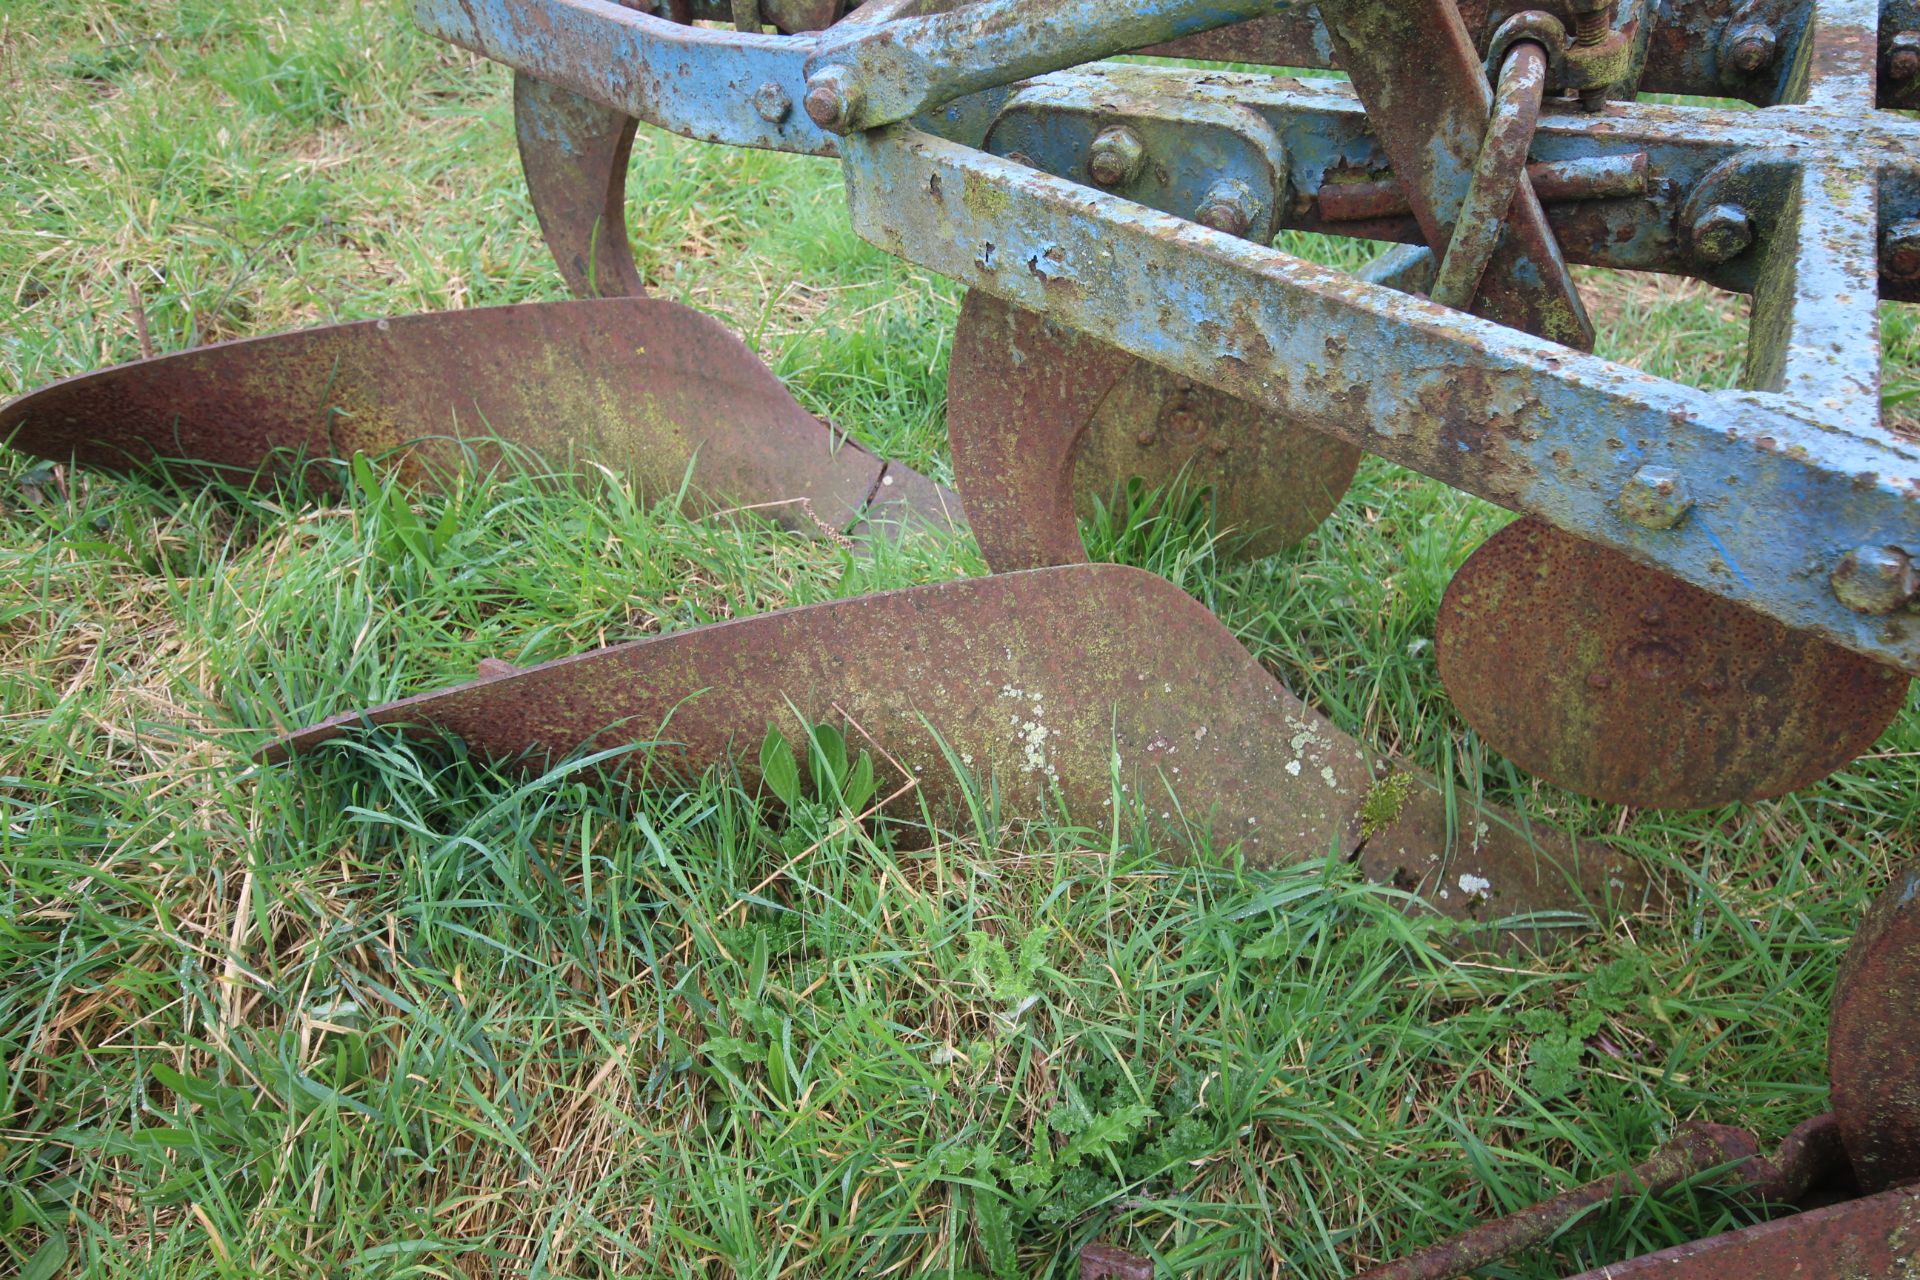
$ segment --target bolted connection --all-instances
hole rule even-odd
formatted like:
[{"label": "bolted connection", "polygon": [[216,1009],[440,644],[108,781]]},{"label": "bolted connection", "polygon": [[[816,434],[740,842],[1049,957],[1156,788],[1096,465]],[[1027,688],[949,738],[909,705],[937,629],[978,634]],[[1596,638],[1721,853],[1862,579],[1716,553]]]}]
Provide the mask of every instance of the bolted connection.
[{"label": "bolted connection", "polygon": [[791,113],[793,104],[790,97],[779,84],[770,81],[759,85],[753,96],[753,104],[758,115],[767,122],[776,125],[785,121]]},{"label": "bolted connection", "polygon": [[1707,208],[1696,219],[1691,229],[1694,257],[1705,263],[1719,263],[1727,261],[1744,251],[1752,241],[1752,224],[1745,210],[1736,204],[1722,203]]},{"label": "bolted connection", "polygon": [[1888,276],[1896,280],[1905,281],[1920,279],[1920,219],[1904,219],[1891,224],[1883,236],[1881,260],[1883,269]]},{"label": "bolted connection", "polygon": [[1145,160],[1145,144],[1134,130],[1125,126],[1113,126],[1101,131],[1092,142],[1088,156],[1088,172],[1091,179],[1101,187],[1114,188],[1130,184],[1138,177]]},{"label": "bolted connection", "polygon": [[1242,237],[1249,231],[1252,221],[1251,199],[1245,185],[1237,181],[1228,180],[1216,183],[1208,192],[1196,214],[1196,221],[1212,229],[1231,236]]},{"label": "bolted connection", "polygon": [[1573,11],[1574,27],[1571,45],[1563,56],[1560,70],[1562,78],[1579,87],[1580,102],[1587,111],[1598,111],[1603,109],[1613,83],[1624,69],[1629,55],[1624,33],[1613,31],[1613,0],[1570,0],[1569,7]]},{"label": "bolted connection", "polygon": [[1695,503],[1678,474],[1666,467],[1646,466],[1636,471],[1623,488],[1619,498],[1619,507],[1623,517],[1636,525],[1652,530],[1671,530],[1680,523]]},{"label": "bolted connection", "polygon": [[1728,67],[1740,75],[1754,75],[1764,70],[1774,62],[1777,52],[1778,38],[1774,30],[1766,23],[1754,22],[1740,25],[1730,32],[1725,45],[1723,56]]},{"label": "bolted connection", "polygon": [[1920,31],[1902,30],[1894,35],[1889,42],[1886,64],[1886,77],[1890,82],[1903,83],[1914,80],[1920,73]]},{"label": "bolted connection", "polygon": [[1910,556],[1898,547],[1862,546],[1846,553],[1831,574],[1830,584],[1836,598],[1853,612],[1877,616],[1890,614],[1904,607],[1920,595],[1920,577]]},{"label": "bolted connection", "polygon": [[838,134],[847,133],[855,127],[864,101],[864,94],[843,68],[829,66],[808,80],[808,91],[804,100],[804,109],[811,120],[821,129]]}]

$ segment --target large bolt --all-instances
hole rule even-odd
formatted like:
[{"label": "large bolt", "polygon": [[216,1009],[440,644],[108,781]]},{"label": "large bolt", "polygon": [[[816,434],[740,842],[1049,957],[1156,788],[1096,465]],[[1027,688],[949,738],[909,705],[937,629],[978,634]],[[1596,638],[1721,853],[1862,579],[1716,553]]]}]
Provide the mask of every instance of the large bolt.
[{"label": "large bolt", "polygon": [[1133,129],[1123,126],[1112,126],[1100,132],[1091,145],[1088,157],[1088,174],[1095,183],[1107,189],[1129,185],[1138,177],[1144,163],[1145,149],[1143,141]]},{"label": "large bolt", "polygon": [[1889,42],[1886,66],[1886,77],[1890,82],[1903,83],[1913,80],[1920,75],[1920,31],[1904,30],[1895,34]]},{"label": "large bolt", "polygon": [[[1613,0],[1571,0],[1574,21],[1573,46],[1586,49],[1596,48],[1606,41],[1612,30],[1613,15],[1612,10]],[[1589,111],[1600,111],[1604,106],[1609,93],[1606,85],[1581,89],[1579,95],[1583,108]]]},{"label": "large bolt", "polygon": [[1746,249],[1752,240],[1752,226],[1746,211],[1736,204],[1723,203],[1710,206],[1695,219],[1691,232],[1694,255],[1701,261],[1712,264],[1728,261]]},{"label": "large bolt", "polygon": [[1675,528],[1695,503],[1680,477],[1668,468],[1644,465],[1630,478],[1619,496],[1620,512],[1628,520],[1650,530],[1669,530]]},{"label": "large bolt", "polygon": [[1778,39],[1773,29],[1765,23],[1754,22],[1741,25],[1729,32],[1724,55],[1728,67],[1742,75],[1752,75],[1760,72],[1772,64],[1776,56]]},{"label": "large bolt", "polygon": [[1920,280],[1920,219],[1905,219],[1889,225],[1882,241],[1882,266],[1887,276],[1898,281]]},{"label": "large bolt", "polygon": [[779,84],[770,81],[759,85],[753,96],[753,104],[758,115],[767,122],[776,125],[785,121],[791,112],[792,102],[789,96]]},{"label": "large bolt", "polygon": [[1611,27],[1611,9],[1613,0],[1570,0],[1569,7],[1573,12],[1575,42],[1589,47],[1602,43]]},{"label": "large bolt", "polygon": [[1846,553],[1831,574],[1830,585],[1837,599],[1853,612],[1878,616],[1890,614],[1904,607],[1920,594],[1920,577],[1910,556],[1898,547],[1862,546]]},{"label": "large bolt", "polygon": [[803,107],[810,119],[821,129],[838,134],[843,134],[853,130],[864,102],[864,93],[843,68],[827,67],[810,79]]},{"label": "large bolt", "polygon": [[1252,223],[1251,201],[1245,184],[1236,181],[1228,180],[1217,183],[1209,190],[1196,214],[1196,220],[1206,226],[1229,236],[1242,237],[1246,235]]}]

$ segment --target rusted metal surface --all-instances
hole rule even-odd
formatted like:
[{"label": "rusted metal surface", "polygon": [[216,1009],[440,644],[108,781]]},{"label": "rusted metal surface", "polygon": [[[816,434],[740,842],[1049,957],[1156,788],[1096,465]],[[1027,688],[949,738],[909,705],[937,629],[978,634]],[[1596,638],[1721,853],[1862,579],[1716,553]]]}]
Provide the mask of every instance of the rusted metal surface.
[{"label": "rusted metal surface", "polygon": [[[1319,7],[1335,50],[1409,198],[1429,246],[1441,254],[1460,232],[1463,212],[1484,219],[1489,211],[1466,208],[1492,102],[1478,51],[1452,0],[1414,0],[1386,6],[1369,0],[1323,0]],[[1538,199],[1522,171],[1510,202],[1490,215],[1506,214],[1505,232],[1492,249],[1475,300],[1475,313],[1582,350],[1592,349],[1593,329]],[[1470,239],[1485,235],[1485,228],[1465,227]]]},{"label": "rusted metal surface", "polygon": [[736,760],[750,786],[758,780],[752,750],[787,708],[814,722],[840,722],[887,761],[938,810],[960,804],[952,760],[981,780],[993,779],[1005,814],[1032,817],[1056,810],[1103,823],[1116,800],[1137,810],[1174,851],[1203,838],[1218,850],[1238,845],[1250,863],[1271,866],[1319,856],[1354,859],[1379,846],[1411,872],[1403,887],[1443,915],[1486,923],[1541,912],[1585,912],[1640,903],[1649,889],[1642,869],[1599,844],[1575,842],[1459,794],[1448,798],[1430,781],[1371,758],[1353,740],[1287,693],[1204,607],[1164,580],[1131,567],[1080,565],[935,584],[716,624],[586,654],[327,720],[265,750],[270,761],[309,750],[362,724],[412,727],[460,738],[487,759],[538,763],[574,752],[653,742],[650,766],[688,773]]},{"label": "rusted metal surface", "polygon": [[755,95],[770,84],[797,105],[807,93],[805,65],[818,38],[697,27],[597,0],[411,0],[412,15],[423,31],[644,122],[702,141],[820,155],[835,155],[835,142],[798,108],[770,121],[755,104]]},{"label": "rusted metal surface", "polygon": [[1830,1012],[1828,1057],[1833,1106],[1841,1124],[1842,1138],[1861,1185],[1870,1192],[1920,1177],[1920,995],[1920,863],[1902,867],[1863,920],[1842,963]]},{"label": "rusted metal surface", "polygon": [[1586,1272],[1570,1280],[1729,1280],[1912,1280],[1920,1261],[1920,1187],[1905,1187],[1725,1234]]},{"label": "rusted metal surface", "polygon": [[[1828,1052],[1834,1110],[1794,1127],[1770,1157],[1760,1155],[1750,1134],[1720,1125],[1689,1125],[1646,1163],[1430,1245],[1354,1280],[1443,1280],[1546,1242],[1599,1203],[1662,1192],[1719,1167],[1723,1184],[1758,1205],[1810,1204],[1808,1213],[1672,1249],[1587,1274],[1587,1279],[1638,1275],[1800,1277],[1913,1276],[1920,1259],[1920,1236],[1904,1237],[1920,1225],[1911,1201],[1881,1193],[1904,1185],[1903,1197],[1920,1190],[1920,1072],[1914,1052],[1920,1033],[1913,992],[1920,975],[1920,862],[1901,868],[1861,924],[1835,979]],[[1834,1198],[1868,1196],[1824,1209]]]},{"label": "rusted metal surface", "polygon": [[[1645,152],[1561,162],[1540,162],[1527,165],[1528,177],[1542,203],[1626,198],[1644,195],[1648,187],[1648,158]],[[1411,214],[1411,208],[1405,188],[1396,178],[1327,183],[1319,187],[1314,198],[1321,218],[1329,222],[1350,222],[1397,218]]]},{"label": "rusted metal surface", "polygon": [[[1850,1191],[1850,1175],[1831,1114],[1798,1126],[1771,1159],[1757,1155],[1750,1134],[1718,1124],[1688,1126],[1649,1160],[1623,1174],[1601,1179],[1355,1276],[1352,1280],[1446,1280],[1547,1242],[1596,1206],[1620,1200],[1659,1194],[1720,1168],[1725,1185],[1756,1203],[1783,1205],[1814,1191],[1824,1196]],[[1913,1276],[1913,1251],[1920,1243],[1896,1238],[1920,1225],[1912,1195],[1920,1195],[1920,1186],[1899,1192],[1853,1199],[1585,1273],[1573,1280],[1610,1280],[1626,1276],[1799,1278],[1815,1280]],[[1888,1251],[1875,1253],[1873,1236],[1891,1224],[1896,1236],[1878,1241]]]},{"label": "rusted metal surface", "polygon": [[[1693,1179],[1720,1169],[1724,1186],[1759,1204],[1788,1205],[1813,1192],[1852,1191],[1851,1173],[1835,1116],[1829,1112],[1803,1123],[1790,1132],[1771,1157],[1760,1155],[1754,1137],[1739,1128],[1710,1124],[1689,1124],[1649,1159],[1622,1173],[1599,1179],[1528,1208],[1494,1220],[1357,1275],[1352,1280],[1448,1280],[1551,1240],[1594,1208],[1614,1201],[1661,1194]],[[1081,1253],[1082,1273],[1130,1275],[1122,1266],[1146,1267],[1140,1275],[1152,1275],[1150,1262],[1111,1245],[1089,1244]],[[1620,1274],[1608,1269],[1599,1275]]]},{"label": "rusted metal surface", "polygon": [[[1263,175],[1241,148],[1220,150],[1223,123],[1255,117],[1262,132],[1279,140],[1287,163],[1271,200],[1279,228],[1425,244],[1424,234],[1409,214],[1342,220],[1328,219],[1308,193],[1334,194],[1347,183],[1398,182],[1350,87],[1340,82],[1126,64],[1096,64],[1021,84],[992,124],[984,147],[998,154],[1022,153],[1034,168],[1085,182],[1085,138],[1118,122],[1152,136],[1155,161],[1140,184],[1118,194],[1186,218],[1194,208],[1182,195],[1203,190],[1214,172],[1259,186]],[[1760,254],[1749,253],[1710,263],[1694,256],[1680,213],[1698,186],[1719,166],[1748,152],[1766,152],[1790,139],[1798,155],[1850,159],[1865,171],[1883,165],[1882,225],[1890,231],[1900,209],[1920,210],[1920,189],[1900,178],[1899,157],[1920,149],[1920,123],[1886,113],[1851,114],[1786,103],[1766,113],[1686,105],[1615,102],[1602,114],[1554,109],[1542,115],[1532,158],[1549,172],[1640,163],[1647,177],[1638,194],[1576,188],[1559,198],[1537,189],[1565,258],[1584,264],[1697,276],[1734,291],[1752,292],[1760,278]],[[1902,281],[1889,270],[1881,274],[1885,297],[1911,301],[1920,298],[1920,277]],[[918,126],[972,145],[977,135],[942,118]]]},{"label": "rusted metal surface", "polygon": [[1071,88],[1060,94],[1048,80],[1025,86],[1013,93],[995,117],[981,146],[996,155],[1023,157],[1026,163],[1055,175],[1090,184],[1143,205],[1199,221],[1211,197],[1222,187],[1238,188],[1243,226],[1228,233],[1269,242],[1284,218],[1291,173],[1289,149],[1273,122],[1243,105],[1217,97],[1172,99],[1139,90],[1152,84],[1123,77],[1107,81],[1096,101]]},{"label": "rusted metal surface", "polygon": [[[1809,563],[1845,529],[1848,546],[1920,547],[1920,450],[1901,441],[1834,432],[1787,413],[1787,403],[1753,393],[1717,393],[1683,387],[1416,299],[914,130],[895,126],[845,140],[854,226],[880,246],[1169,369],[1509,506],[1539,513],[1593,541],[1629,550],[1640,561],[1885,663],[1920,671],[1920,612],[1865,619],[1844,606]],[[1698,484],[1694,514],[1676,529],[1651,531],[1624,516],[1616,498],[1630,476],[1647,465],[1664,466]]]},{"label": "rusted metal surface", "polygon": [[1361,453],[1351,445],[1303,427],[1272,423],[1268,411],[1171,373],[976,291],[967,296],[956,332],[949,374],[948,419],[956,470],[974,532],[996,572],[1085,560],[1075,517],[1088,515],[1095,498],[1111,502],[1133,476],[1155,487],[1183,482],[1194,492],[1211,488],[1218,525],[1247,535],[1233,544],[1249,557],[1270,554],[1299,540],[1320,523],[1346,492]]},{"label": "rusted metal surface", "polygon": [[1500,531],[1474,552],[1449,585],[1437,620],[1436,659],[1450,695],[1465,719],[1496,749],[1533,774],[1609,802],[1665,808],[1692,808],[1775,796],[1816,781],[1869,748],[1906,702],[1907,677],[1552,528],[1537,519],[1523,519]]},{"label": "rusted metal surface", "polygon": [[[1632,5],[1615,24],[1635,49],[1633,82],[1640,92],[1740,98],[1760,106],[1776,103],[1786,67],[1790,66],[1811,7],[1807,0],[1687,0],[1683,3]],[[1142,50],[1153,55],[1303,69],[1334,68],[1333,44],[1313,9],[1294,9]],[[1490,32],[1516,10],[1545,9],[1571,24],[1571,7],[1548,0],[1512,0],[1508,3],[1459,0],[1458,7],[1477,47],[1483,47]],[[1882,45],[1887,63],[1893,62],[1894,41],[1903,30],[1920,29],[1920,7],[1911,0],[1891,0],[1883,8]],[[1920,61],[1911,75],[1882,77],[1881,106],[1920,106]]]},{"label": "rusted metal surface", "polygon": [[1756,1156],[1743,1162],[1730,1181],[1731,1187],[1753,1202],[1770,1205],[1796,1205],[1813,1195],[1830,1196],[1839,1191],[1850,1195],[1858,1189],[1842,1140],[1840,1120],[1832,1111],[1809,1119],[1789,1131],[1771,1157]]},{"label": "rusted metal surface", "polygon": [[337,485],[335,461],[359,452],[393,459],[412,482],[429,485],[463,466],[488,468],[502,461],[501,446],[558,467],[589,458],[629,478],[643,496],[670,498],[690,479],[699,501],[761,508],[769,519],[802,532],[854,531],[913,518],[948,526],[958,520],[958,502],[912,470],[878,459],[805,411],[756,357],[718,322],[686,307],[646,297],[519,305],[361,322],[188,350],[59,382],[0,408],[0,438],[37,455],[114,471],[163,462],[236,480],[300,470],[321,490]]},{"label": "rusted metal surface", "polygon": [[1494,101],[1463,202],[1455,218],[1453,234],[1440,261],[1431,297],[1443,304],[1464,309],[1471,306],[1487,266],[1507,226],[1507,215],[1518,200],[1522,183],[1531,186],[1526,163],[1544,98],[1547,64],[1544,48],[1525,40],[1507,52],[1494,93]]},{"label": "rusted metal surface", "polygon": [[837,21],[845,7],[845,0],[759,0],[759,6],[766,20],[783,33],[791,34],[824,30]]},{"label": "rusted metal surface", "polygon": [[1354,1280],[1447,1280],[1547,1241],[1593,1207],[1631,1196],[1663,1194],[1685,1181],[1720,1166],[1739,1164],[1757,1155],[1751,1137],[1742,1130],[1717,1125],[1693,1125],[1682,1130],[1649,1159],[1627,1171],[1588,1183],[1514,1214],[1498,1218],[1417,1251],[1401,1259],[1354,1276]]},{"label": "rusted metal surface", "polygon": [[[1873,168],[1851,154],[1797,158],[1778,150],[1723,164],[1693,197],[1696,203],[1725,198],[1776,225],[1753,252],[1760,258],[1747,362],[1742,374],[1746,385],[1797,400],[1831,425],[1869,433],[1879,424],[1880,346],[1878,341],[1879,187]],[[1866,112],[1873,94],[1872,35],[1875,0],[1820,0],[1821,20],[1810,27],[1787,93],[1792,100],[1837,114]]]},{"label": "rusted metal surface", "polygon": [[1084,1247],[1079,1256],[1079,1280],[1154,1280],[1154,1270],[1152,1261],[1116,1247],[1095,1242]]},{"label": "rusted metal surface", "polygon": [[[900,18],[878,27],[858,24],[840,33],[828,31],[806,69],[811,93],[831,94],[839,103],[825,126],[838,134],[898,122],[982,90],[1286,8],[1300,0],[976,0],[948,11]],[[817,124],[829,119],[808,107]]]},{"label": "rusted metal surface", "polygon": [[[844,0],[750,0],[762,21],[787,35],[822,30],[838,20],[845,5]],[[629,8],[652,11],[654,15],[684,24],[696,21],[737,23],[748,0],[616,0]]]},{"label": "rusted metal surface", "polygon": [[533,206],[544,236],[568,286],[576,296],[637,296],[646,292],[632,254],[625,221],[625,185],[631,150],[638,123],[634,118],[522,73],[514,74],[514,104],[518,147]]}]

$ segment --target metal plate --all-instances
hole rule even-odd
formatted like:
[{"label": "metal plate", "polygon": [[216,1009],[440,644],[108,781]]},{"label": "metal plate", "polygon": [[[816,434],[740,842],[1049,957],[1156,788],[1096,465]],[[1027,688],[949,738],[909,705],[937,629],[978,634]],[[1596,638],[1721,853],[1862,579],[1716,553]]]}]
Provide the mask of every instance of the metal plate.
[{"label": "metal plate", "polygon": [[1710,1238],[1583,1273],[1571,1280],[1728,1280],[1912,1280],[1916,1273],[1916,1249],[1920,1249],[1920,1187],[1910,1187],[1819,1209]]},{"label": "metal plate", "polygon": [[609,648],[335,718],[296,733],[262,753],[270,761],[310,750],[358,725],[404,726],[460,737],[483,758],[539,764],[576,751],[652,742],[657,750],[623,757],[628,764],[691,773],[734,760],[750,786],[758,781],[756,751],[770,723],[803,718],[845,724],[850,742],[873,747],[885,794],[909,781],[937,812],[960,812],[953,762],[996,787],[1001,811],[1013,817],[1058,812],[1101,826],[1111,822],[1115,787],[1175,849],[1209,830],[1216,850],[1238,845],[1251,863],[1273,865],[1319,856],[1355,858],[1446,914],[1469,921],[1642,902],[1648,887],[1639,867],[1602,846],[1527,827],[1512,814],[1441,793],[1430,781],[1372,762],[1355,742],[1285,691],[1204,607],[1161,578],[1125,566],[1081,565],[943,583],[782,611]]},{"label": "metal plate", "polygon": [[958,500],[922,475],[875,457],[806,412],[759,359],[719,323],[682,305],[647,298],[616,298],[434,313],[321,328],[188,350],[58,382],[0,408],[0,438],[29,453],[113,471],[169,461],[236,480],[302,470],[323,491],[338,484],[332,461],[360,452],[393,457],[411,480],[426,485],[466,464],[487,468],[503,460],[499,441],[554,466],[590,458],[630,478],[644,497],[671,497],[687,482],[710,503],[756,507],[784,526],[807,533],[919,517],[946,526],[958,520]]},{"label": "metal plate", "polygon": [[577,296],[637,296],[646,292],[633,256],[625,219],[626,179],[638,121],[628,115],[518,71],[514,77],[514,107],[517,142],[531,201],[544,237],[570,290]]},{"label": "metal plate", "polygon": [[1084,559],[1075,517],[1091,514],[1095,497],[1111,501],[1136,476],[1155,488],[1182,482],[1193,492],[1211,489],[1219,527],[1246,535],[1227,544],[1245,556],[1264,556],[1299,541],[1328,515],[1351,483],[1361,452],[1352,446],[1307,428],[1274,421],[1269,411],[1172,373],[974,289],[963,302],[950,368],[948,410],[956,473],[983,550],[996,571]]},{"label": "metal plate", "polygon": [[1693,808],[1775,796],[1815,782],[1866,751],[1904,705],[1909,680],[1901,673],[1775,622],[1528,517],[1506,527],[1474,552],[1450,584],[1440,609],[1436,645],[1440,673],[1460,713],[1494,748],[1533,774],[1604,801],[1661,808]]},{"label": "metal plate", "polygon": [[1861,1186],[1869,1192],[1920,1177],[1920,996],[1920,863],[1902,867],[1865,917],[1841,965],[1831,1006],[1828,1049],[1832,1104],[1840,1124],[1842,1140]]}]

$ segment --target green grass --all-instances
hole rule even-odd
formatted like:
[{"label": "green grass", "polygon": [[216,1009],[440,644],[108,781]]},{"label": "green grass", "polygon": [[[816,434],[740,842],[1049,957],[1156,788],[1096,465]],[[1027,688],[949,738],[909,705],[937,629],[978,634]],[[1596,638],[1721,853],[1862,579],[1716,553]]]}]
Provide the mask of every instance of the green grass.
[{"label": "green grass", "polygon": [[[523,662],[730,616],[983,570],[972,546],[919,543],[866,561],[738,519],[687,520],[605,481],[577,489],[512,477],[420,504],[452,536],[434,560],[394,555],[379,501],[206,490],[47,469],[7,455],[0,472],[0,1256],[32,1275],[464,1276],[1070,1274],[1078,1245],[1103,1237],[1194,1275],[1332,1277],[1640,1158],[1687,1118],[1749,1124],[1767,1141],[1824,1106],[1824,1010],[1836,959],[1871,893],[1920,840],[1920,705],[1846,773],[1783,801],[1683,816],[1621,812],[1524,779],[1460,724],[1436,679],[1429,640],[1444,583],[1500,513],[1373,460],[1329,524],[1288,556],[1236,566],[1184,522],[1123,519],[1094,537],[1101,552],[1164,571],[1211,605],[1279,676],[1348,729],[1493,797],[1630,849],[1687,886],[1673,907],[1547,959],[1460,955],[1340,868],[1167,867],[1142,843],[1063,825],[863,826],[842,821],[831,794],[788,805],[745,794],[731,777],[620,789],[574,766],[528,781],[436,749],[372,739],[295,770],[254,771],[244,755],[260,731],[466,677],[483,656]],[[361,316],[560,297],[516,174],[504,73],[415,35],[392,3],[268,7],[225,0],[17,0],[1,12],[0,395],[138,353],[138,310],[157,349]],[[863,245],[847,230],[834,167],[642,136],[632,181],[632,231],[654,290],[725,317],[805,400],[886,451],[944,476],[943,381],[956,291]],[[1735,378],[1745,304],[1699,287],[1585,274],[1612,355],[1714,386]],[[1492,1275],[1550,1277],[1751,1219],[1728,1195],[1700,1188],[1603,1212]],[[1910,317],[1889,308],[1890,384],[1915,385],[1917,340]]]}]

